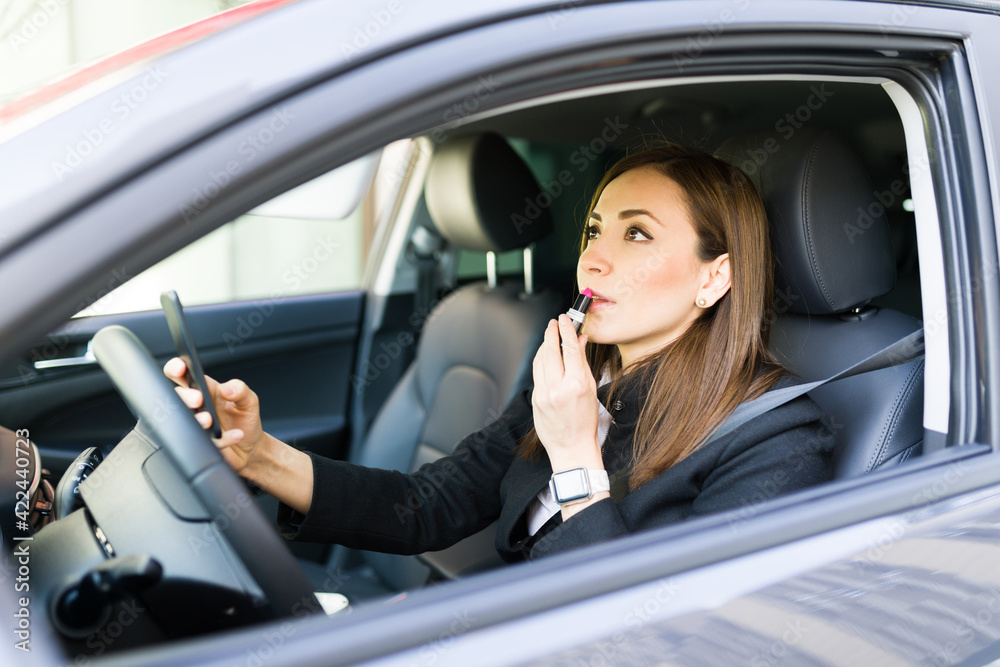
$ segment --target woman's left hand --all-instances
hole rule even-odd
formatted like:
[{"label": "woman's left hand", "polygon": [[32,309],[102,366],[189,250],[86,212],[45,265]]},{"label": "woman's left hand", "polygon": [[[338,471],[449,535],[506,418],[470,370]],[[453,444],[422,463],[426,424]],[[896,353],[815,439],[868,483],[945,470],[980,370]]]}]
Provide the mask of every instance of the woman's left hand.
[{"label": "woman's left hand", "polygon": [[534,425],[537,434],[548,455],[554,472],[581,467],[595,469],[603,468],[600,448],[597,442],[598,406],[596,382],[585,358],[586,335],[578,337],[568,316],[560,315],[558,321],[551,321],[545,331],[543,342],[535,356],[533,363],[534,388],[532,394]]}]

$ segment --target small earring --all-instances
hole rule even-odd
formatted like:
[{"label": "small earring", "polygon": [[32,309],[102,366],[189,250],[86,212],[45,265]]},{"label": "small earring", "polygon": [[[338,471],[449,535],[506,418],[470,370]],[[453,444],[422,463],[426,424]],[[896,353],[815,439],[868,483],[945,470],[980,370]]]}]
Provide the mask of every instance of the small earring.
[{"label": "small earring", "polygon": [[696,304],[700,307],[704,308],[707,304],[707,302],[705,298],[698,298]]}]

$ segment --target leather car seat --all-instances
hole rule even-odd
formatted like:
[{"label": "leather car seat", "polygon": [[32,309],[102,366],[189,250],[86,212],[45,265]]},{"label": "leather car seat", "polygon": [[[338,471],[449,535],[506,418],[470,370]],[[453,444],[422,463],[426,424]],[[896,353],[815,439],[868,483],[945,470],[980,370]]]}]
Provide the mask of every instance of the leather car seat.
[{"label": "leather car seat", "polygon": [[[355,462],[370,467],[408,471],[451,453],[460,440],[491,422],[515,396],[531,383],[531,364],[548,320],[558,315],[569,303],[550,292],[533,292],[527,279],[496,284],[493,272],[490,279],[458,288],[436,306],[427,319],[413,361],[374,419]],[[425,184],[425,197],[432,221],[442,236],[454,247],[496,253],[526,248],[552,231],[553,225],[548,208],[532,219],[525,217],[526,200],[537,201],[542,191],[527,166],[502,137],[494,134],[478,134],[451,139],[434,153]],[[318,590],[343,593],[353,602],[422,586],[433,572],[450,578],[502,564],[494,548],[493,525],[447,550],[418,557],[355,551],[352,558],[344,559],[344,549],[337,547],[327,566],[305,563],[304,568]],[[530,253],[525,255],[525,272],[530,279]]]},{"label": "leather car seat", "polygon": [[[876,196],[877,192],[861,162],[844,140],[832,131],[804,127],[786,141],[762,134],[728,140],[716,154],[739,168],[757,185],[765,202],[772,229],[772,241],[776,263],[776,291],[770,347],[780,360],[804,381],[822,380],[922,328],[919,319],[869,303],[894,289],[896,265],[888,221]],[[836,478],[855,476],[904,461],[921,452],[923,439],[922,415],[924,360],[920,357],[906,363],[826,384],[809,393],[812,398],[831,415],[837,443],[833,454]]]}]

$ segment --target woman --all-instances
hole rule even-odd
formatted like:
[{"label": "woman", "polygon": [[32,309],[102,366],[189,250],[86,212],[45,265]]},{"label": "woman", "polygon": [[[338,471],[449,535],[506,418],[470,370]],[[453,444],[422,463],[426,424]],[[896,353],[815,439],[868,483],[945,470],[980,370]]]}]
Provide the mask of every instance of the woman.
[{"label": "woman", "polygon": [[[261,429],[257,396],[240,380],[208,384],[225,432],[217,445],[235,471],[282,501],[278,522],[288,538],[339,543],[353,548],[409,554],[442,549],[498,520],[496,548],[508,562],[536,557],[715,512],[738,511],[744,517],[762,500],[831,479],[830,434],[823,428],[821,410],[808,398],[797,399],[703,445],[738,404],[763,394],[786,374],[766,350],[773,288],[766,214],[754,188],[738,169],[698,151],[677,146],[665,146],[627,156],[611,168],[597,188],[589,213],[576,275],[580,289],[590,288],[595,296],[580,337],[565,314],[550,322],[533,363],[534,388],[513,401],[498,420],[462,441],[453,454],[409,474],[365,468],[304,453],[276,440]],[[177,389],[187,404],[197,410],[203,397],[194,389]],[[164,369],[179,384],[184,363],[173,358]],[[196,416],[206,428],[211,420],[203,411]]]}]

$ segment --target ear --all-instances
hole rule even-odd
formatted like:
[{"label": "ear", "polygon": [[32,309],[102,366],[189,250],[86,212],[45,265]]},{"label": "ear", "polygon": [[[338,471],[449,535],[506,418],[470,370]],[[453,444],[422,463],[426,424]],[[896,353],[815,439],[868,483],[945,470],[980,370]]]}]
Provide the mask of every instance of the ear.
[{"label": "ear", "polygon": [[729,291],[731,286],[731,267],[728,253],[724,253],[705,265],[704,274],[704,280],[699,289],[696,299],[705,299],[705,305],[697,304],[701,307],[706,308],[711,307]]}]

